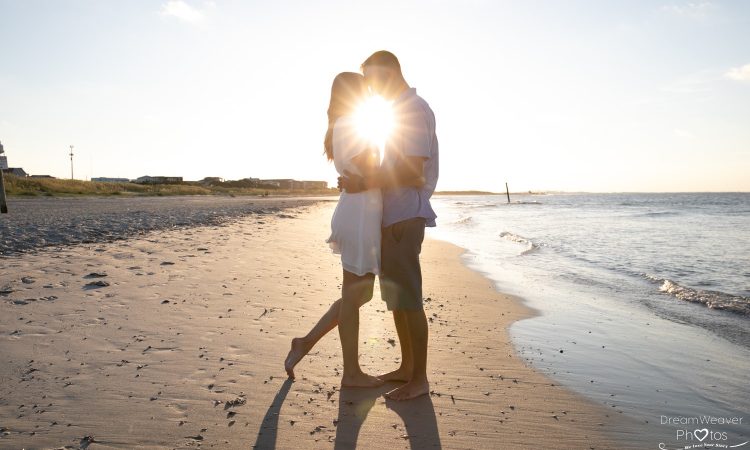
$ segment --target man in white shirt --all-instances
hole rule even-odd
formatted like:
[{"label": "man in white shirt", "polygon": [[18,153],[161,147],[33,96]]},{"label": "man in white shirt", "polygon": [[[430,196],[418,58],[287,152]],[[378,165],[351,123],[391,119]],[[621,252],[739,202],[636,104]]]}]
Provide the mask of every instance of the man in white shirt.
[{"label": "man in white shirt", "polygon": [[389,51],[377,51],[362,64],[363,76],[373,92],[393,102],[395,128],[386,144],[380,172],[375,176],[366,178],[351,176],[340,179],[341,187],[351,192],[381,187],[383,196],[383,210],[380,283],[382,297],[393,314],[402,353],[401,366],[396,370],[378,377],[386,381],[406,381],[404,385],[386,394],[386,397],[396,400],[406,400],[430,393],[426,372],[428,327],[422,301],[422,280],[419,256],[426,226],[435,226],[436,215],[430,204],[430,198],[437,184],[439,164],[438,143],[435,130],[435,117],[429,106],[404,79],[398,59]]}]

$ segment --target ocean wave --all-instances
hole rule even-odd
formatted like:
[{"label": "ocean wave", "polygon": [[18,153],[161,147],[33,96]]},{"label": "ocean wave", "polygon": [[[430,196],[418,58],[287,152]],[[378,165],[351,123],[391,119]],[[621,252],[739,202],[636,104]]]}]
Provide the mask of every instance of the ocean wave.
[{"label": "ocean wave", "polygon": [[501,232],[499,236],[509,241],[524,245],[526,248],[519,255],[524,255],[534,251],[538,249],[539,245],[524,237],[510,232]]},{"label": "ocean wave", "polygon": [[523,205],[542,205],[542,203],[538,201],[525,201],[517,200],[519,201],[514,201],[510,204]]},{"label": "ocean wave", "polygon": [[648,212],[636,215],[638,216],[643,217],[667,217],[676,216],[680,215],[680,213],[676,211],[657,211],[653,212]]},{"label": "ocean wave", "polygon": [[746,316],[750,316],[750,298],[716,291],[695,289],[682,286],[671,280],[657,277],[650,275],[646,275],[646,278],[655,283],[660,285],[659,290],[676,298],[688,302],[702,304],[711,309],[724,310]]},{"label": "ocean wave", "polygon": [[473,224],[474,220],[472,216],[465,216],[452,223],[455,225],[460,225],[464,226]]},{"label": "ocean wave", "polygon": [[470,209],[489,208],[496,208],[498,205],[495,203],[490,203],[482,202],[484,203],[468,202],[462,202],[454,202],[453,205],[459,206],[464,210]]}]

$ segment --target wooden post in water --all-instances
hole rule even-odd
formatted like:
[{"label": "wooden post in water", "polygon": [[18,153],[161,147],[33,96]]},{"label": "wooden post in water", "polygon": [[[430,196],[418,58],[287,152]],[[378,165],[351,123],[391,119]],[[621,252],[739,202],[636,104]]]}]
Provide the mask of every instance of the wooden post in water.
[{"label": "wooden post in water", "polygon": [[8,212],[4,182],[4,177],[2,169],[0,169],[0,213],[2,213],[7,214]]},{"label": "wooden post in water", "polygon": [[510,199],[509,192],[508,184],[506,181],[505,186],[506,184],[506,190],[507,202],[510,203]]}]

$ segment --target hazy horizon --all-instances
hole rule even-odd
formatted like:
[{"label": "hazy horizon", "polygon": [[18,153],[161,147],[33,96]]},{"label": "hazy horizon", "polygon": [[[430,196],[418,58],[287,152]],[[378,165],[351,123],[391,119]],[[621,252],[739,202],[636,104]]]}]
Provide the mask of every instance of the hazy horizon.
[{"label": "hazy horizon", "polygon": [[28,173],[70,178],[69,145],[74,145],[76,178],[164,175],[196,180],[206,177],[324,180],[335,186],[336,172],[323,155],[322,145],[331,80],[340,71],[355,71],[373,50],[390,49],[400,58],[406,79],[429,102],[436,115],[441,161],[439,191],[478,190],[503,193],[508,181],[511,191],[610,192],[748,192],[750,183],[750,3],[739,1],[540,2],[397,2],[389,0],[376,5],[336,1],[287,2],[283,5],[217,1],[49,2],[0,0],[0,136],[11,167],[23,167]]}]

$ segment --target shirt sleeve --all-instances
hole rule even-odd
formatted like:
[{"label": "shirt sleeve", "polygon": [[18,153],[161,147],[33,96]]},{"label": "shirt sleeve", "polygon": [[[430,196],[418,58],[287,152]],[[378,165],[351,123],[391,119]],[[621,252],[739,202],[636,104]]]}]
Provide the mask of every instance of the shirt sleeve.
[{"label": "shirt sleeve", "polygon": [[431,146],[435,128],[431,128],[428,113],[420,105],[415,105],[404,113],[401,119],[402,135],[402,155],[409,157],[416,157],[431,158]]}]

